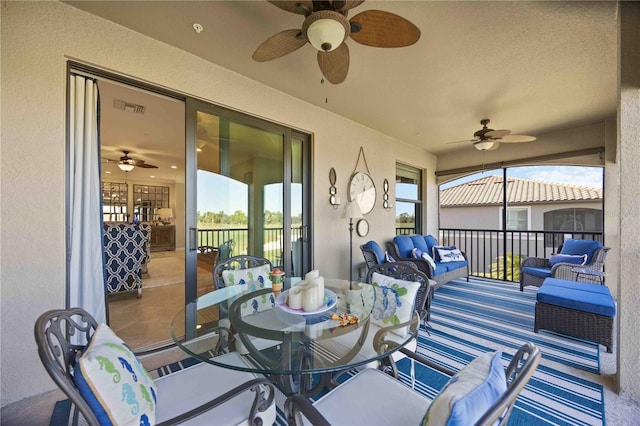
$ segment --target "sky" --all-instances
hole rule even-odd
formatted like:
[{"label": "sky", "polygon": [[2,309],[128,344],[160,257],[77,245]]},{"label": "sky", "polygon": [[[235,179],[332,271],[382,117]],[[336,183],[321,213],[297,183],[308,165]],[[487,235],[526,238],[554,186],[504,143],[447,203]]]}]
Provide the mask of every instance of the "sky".
[{"label": "sky", "polygon": [[[518,167],[508,168],[507,176],[528,179],[587,187],[591,188],[602,189],[602,182],[603,167],[563,166],[527,166],[525,167]],[[502,176],[502,169],[498,169],[475,174],[441,185],[440,190],[466,182],[487,176],[498,175]]]}]

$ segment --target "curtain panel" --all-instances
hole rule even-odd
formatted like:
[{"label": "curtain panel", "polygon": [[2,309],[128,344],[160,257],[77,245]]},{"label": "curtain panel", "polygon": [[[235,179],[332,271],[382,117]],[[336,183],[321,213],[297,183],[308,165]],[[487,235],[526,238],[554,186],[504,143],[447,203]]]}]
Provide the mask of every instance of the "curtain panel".
[{"label": "curtain panel", "polygon": [[68,233],[69,237],[67,250],[68,256],[68,282],[67,307],[81,307],[91,314],[98,322],[106,322],[106,315],[102,229],[100,169],[99,116],[99,93],[97,83],[89,78],[71,74],[70,78],[69,121],[69,180]]}]

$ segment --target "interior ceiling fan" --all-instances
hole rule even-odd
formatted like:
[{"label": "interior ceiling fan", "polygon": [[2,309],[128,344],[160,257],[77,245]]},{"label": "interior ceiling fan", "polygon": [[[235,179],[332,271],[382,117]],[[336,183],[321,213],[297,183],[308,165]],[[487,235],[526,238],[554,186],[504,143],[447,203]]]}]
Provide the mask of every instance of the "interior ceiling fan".
[{"label": "interior ceiling fan", "polygon": [[156,165],[148,164],[143,160],[134,159],[128,156],[130,151],[123,150],[123,156],[121,156],[119,160],[103,159],[107,163],[116,163],[121,170],[128,172],[134,169],[134,167],[147,168],[158,168]]},{"label": "interior ceiling fan", "polygon": [[362,4],[365,0],[341,1],[322,1],[298,0],[296,1],[268,1],[272,4],[286,11],[306,16],[300,29],[291,29],[280,32],[270,37],[257,48],[252,57],[255,61],[262,62],[272,60],[293,52],[308,43],[318,50],[317,57],[319,66],[325,78],[333,84],[342,83],[347,77],[349,66],[349,50],[345,41],[348,36],[360,44],[376,47],[404,47],[416,43],[420,37],[420,30],[411,22],[397,15],[382,10],[368,10],[360,13],[348,20],[347,17],[349,10]]},{"label": "interior ceiling fan", "polygon": [[514,143],[531,142],[536,140],[536,137],[532,136],[511,134],[511,131],[506,129],[497,130],[491,129],[487,127],[490,121],[489,119],[482,119],[480,122],[483,127],[474,133],[473,139],[453,142],[449,142],[449,144],[468,142],[473,143],[474,147],[480,151],[495,150],[500,146],[500,143]]}]

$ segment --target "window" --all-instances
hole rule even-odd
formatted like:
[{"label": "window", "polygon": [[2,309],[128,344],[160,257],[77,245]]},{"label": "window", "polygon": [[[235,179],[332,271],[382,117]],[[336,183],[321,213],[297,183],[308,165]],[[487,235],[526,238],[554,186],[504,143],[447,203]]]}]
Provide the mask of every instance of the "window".
[{"label": "window", "polygon": [[134,196],[134,213],[139,215],[138,219],[142,222],[150,222],[158,220],[158,210],[161,208],[169,208],[169,187],[146,185],[137,185],[133,184]]},{"label": "window", "polygon": [[[529,207],[507,207],[507,221],[506,230],[525,230],[529,229]],[[500,210],[501,218],[502,222],[502,207]]]},{"label": "window", "polygon": [[395,192],[396,200],[395,204],[396,212],[396,235],[409,234],[421,234],[421,221],[422,203],[421,199],[422,189],[422,175],[421,170],[407,165],[397,163],[396,168],[396,177]]},{"label": "window", "polygon": [[103,221],[108,222],[123,222],[127,221],[128,214],[127,210],[128,188],[127,183],[102,182]]}]

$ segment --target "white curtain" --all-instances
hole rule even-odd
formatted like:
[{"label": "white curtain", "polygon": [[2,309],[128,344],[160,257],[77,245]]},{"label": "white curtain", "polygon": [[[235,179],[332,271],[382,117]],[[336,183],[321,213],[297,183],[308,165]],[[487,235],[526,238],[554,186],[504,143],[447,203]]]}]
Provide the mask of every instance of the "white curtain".
[{"label": "white curtain", "polygon": [[91,314],[98,322],[106,322],[103,258],[100,164],[100,153],[98,127],[98,105],[99,97],[97,83],[91,79],[75,75],[70,75],[70,132],[69,163],[70,167],[69,210],[69,226],[70,234],[68,251],[69,259],[69,272],[68,307],[81,307]]}]

